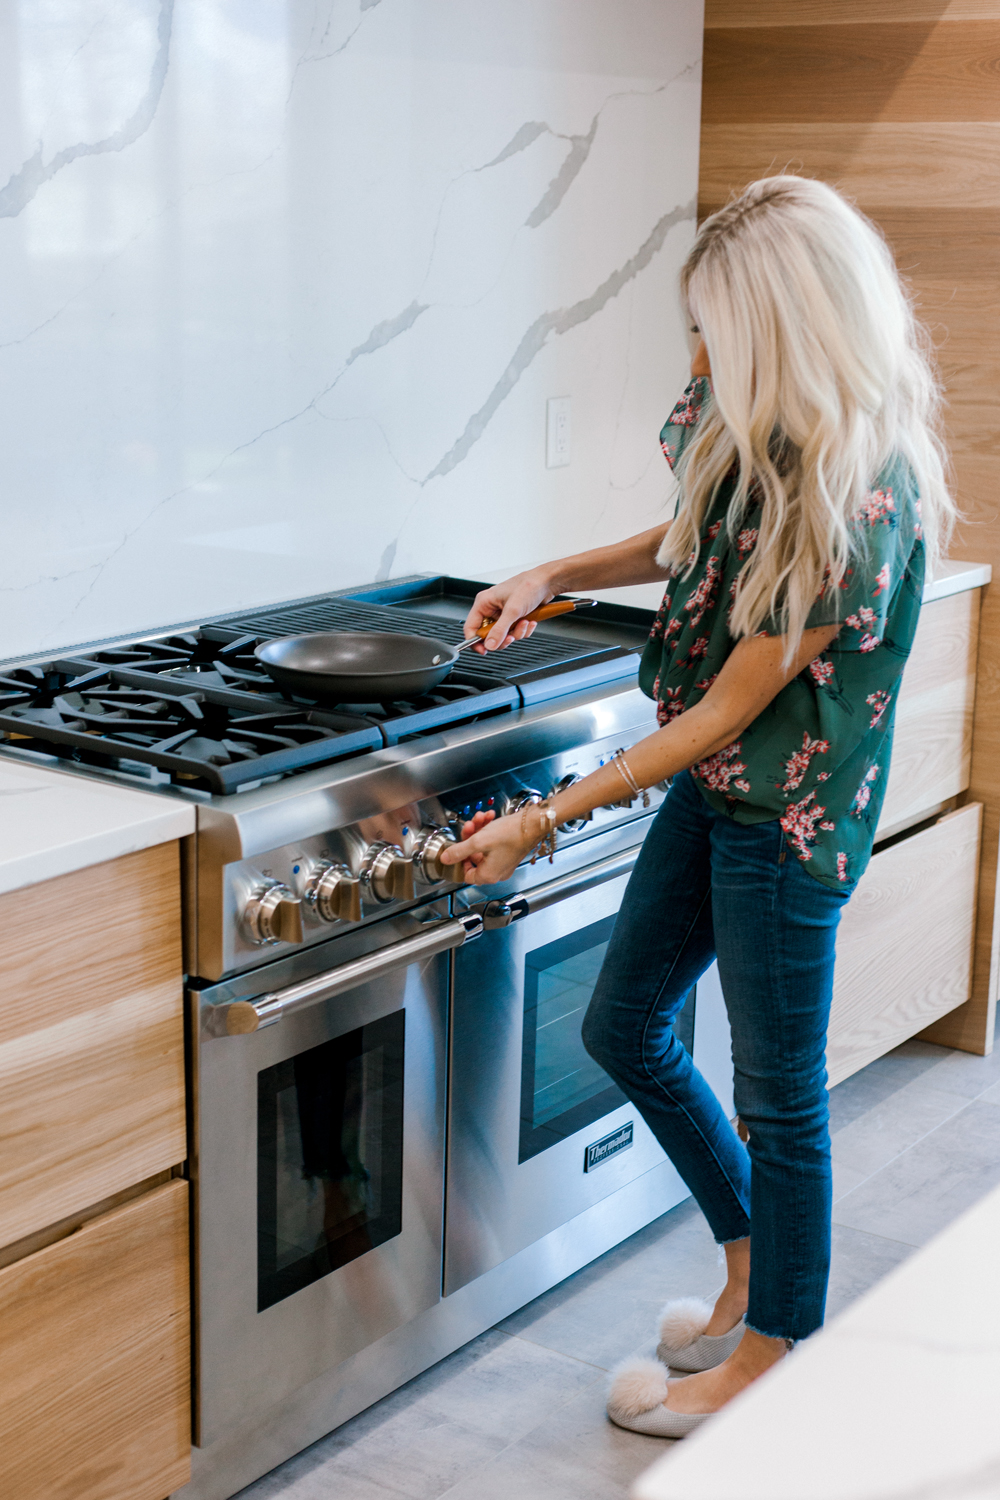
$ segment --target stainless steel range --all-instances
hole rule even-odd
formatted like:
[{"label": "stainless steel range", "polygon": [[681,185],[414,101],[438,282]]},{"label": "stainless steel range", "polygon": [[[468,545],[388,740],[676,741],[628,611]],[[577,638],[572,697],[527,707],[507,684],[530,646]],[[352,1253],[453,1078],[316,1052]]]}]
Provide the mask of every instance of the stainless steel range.
[{"label": "stainless steel range", "polygon": [[[587,773],[654,726],[653,706],[635,688],[636,653],[649,629],[646,613],[611,605],[549,623],[500,657],[465,659],[430,699],[396,705],[324,705],[278,693],[252,654],[259,640],[309,629],[398,629],[456,641],[476,583],[431,577],[353,591],[127,643],[108,643],[0,670],[0,730],[11,753],[43,757],[197,802],[198,830],[184,861],[193,1104],[190,1161],[196,1204],[197,1459],[189,1497],[226,1497],[668,1209],[687,1192],[636,1112],[583,1050],[579,1029],[631,868],[662,790],[647,809],[624,800],[564,829],[555,862],[522,866],[506,886],[482,890],[451,884],[438,856],[464,816],[479,806],[506,811]],[[726,1035],[717,983],[708,977],[678,1023],[721,1095],[729,1088]]]}]

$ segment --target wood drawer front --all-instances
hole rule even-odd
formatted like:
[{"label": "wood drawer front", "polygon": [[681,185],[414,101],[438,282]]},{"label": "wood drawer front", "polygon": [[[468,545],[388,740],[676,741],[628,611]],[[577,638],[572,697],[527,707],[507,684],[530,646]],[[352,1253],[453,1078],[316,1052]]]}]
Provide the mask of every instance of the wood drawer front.
[{"label": "wood drawer front", "polygon": [[925,605],[922,610],[913,648],[904,673],[897,706],[893,750],[887,791],[877,831],[881,838],[928,813],[968,787],[970,779],[972,733],[980,600],[981,591],[975,588]]},{"label": "wood drawer front", "polygon": [[0,1001],[0,1246],[12,1243],[185,1160],[186,1150],[178,845],[172,842],[0,897],[0,924],[17,945],[4,962]]},{"label": "wood drawer front", "polygon": [[188,1183],[175,1180],[86,1225],[72,1235],[0,1271],[0,1340],[4,1371],[0,1386],[0,1495],[9,1500],[162,1500],[190,1478],[190,1361]]},{"label": "wood drawer front", "polygon": [[982,804],[971,804],[941,818],[936,824],[875,854],[843,914],[837,941],[837,957],[827,1056],[831,1087],[967,1000],[971,990],[974,928]]}]

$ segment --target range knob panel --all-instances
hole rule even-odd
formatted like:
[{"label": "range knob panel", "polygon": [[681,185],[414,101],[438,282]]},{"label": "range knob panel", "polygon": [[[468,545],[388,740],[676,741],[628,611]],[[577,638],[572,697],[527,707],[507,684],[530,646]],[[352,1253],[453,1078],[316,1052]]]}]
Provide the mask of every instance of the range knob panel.
[{"label": "range knob panel", "polygon": [[332,861],[321,864],[310,879],[306,893],[306,900],[317,917],[323,922],[330,923],[339,921],[358,922],[362,919],[361,882],[346,865]]},{"label": "range knob panel", "polygon": [[362,886],[379,904],[413,900],[415,895],[413,862],[398,845],[381,841],[368,846],[363,859],[360,877]]},{"label": "range knob panel", "polygon": [[289,887],[278,882],[258,888],[252,895],[244,908],[244,922],[252,941],[261,946],[283,942],[300,943],[304,940],[301,901]]}]

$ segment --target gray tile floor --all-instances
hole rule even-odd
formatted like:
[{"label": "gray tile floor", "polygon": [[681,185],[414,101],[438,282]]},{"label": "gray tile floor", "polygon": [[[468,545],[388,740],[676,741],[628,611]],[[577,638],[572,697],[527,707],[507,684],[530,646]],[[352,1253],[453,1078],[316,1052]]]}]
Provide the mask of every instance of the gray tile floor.
[{"label": "gray tile floor", "polygon": [[[721,1280],[716,1248],[696,1207],[688,1200],[608,1254],[242,1492],[242,1500],[443,1500],[623,1500],[633,1479],[662,1451],[662,1441],[622,1432],[606,1420],[603,1406],[607,1369],[630,1353],[653,1353],[655,1314],[668,1296],[709,1295]],[[984,1059],[912,1040],[837,1087],[831,1094],[835,1195],[830,1315],[847,1305],[1000,1180],[1000,1050]]]}]

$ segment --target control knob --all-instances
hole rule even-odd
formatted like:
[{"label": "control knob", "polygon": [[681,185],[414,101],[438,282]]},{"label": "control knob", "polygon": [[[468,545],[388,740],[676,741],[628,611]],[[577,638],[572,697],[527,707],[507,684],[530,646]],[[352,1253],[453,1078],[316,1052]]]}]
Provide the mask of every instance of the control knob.
[{"label": "control knob", "polygon": [[427,884],[434,884],[446,881],[453,884],[464,883],[462,865],[446,865],[442,863],[440,857],[445,848],[458,842],[454,834],[449,828],[432,826],[422,831],[413,854],[413,862],[421,881]]},{"label": "control knob", "polygon": [[368,846],[363,858],[360,879],[363,888],[380,904],[401,900],[406,901],[415,899],[413,862],[397,844],[379,841]]},{"label": "control knob", "polygon": [[305,900],[321,921],[328,923],[339,921],[358,922],[362,919],[361,892],[361,882],[345,864],[328,861],[320,865],[311,877],[306,892]]},{"label": "control knob", "polygon": [[507,799],[502,810],[503,816],[507,816],[521,812],[527,805],[539,804],[544,800],[541,793],[531,788],[524,788],[522,791]]},{"label": "control knob", "polygon": [[[589,812],[581,816],[558,825],[558,831],[565,834],[580,832],[593,818],[593,813]],[[578,773],[568,773],[559,780],[553,789],[552,795],[554,796],[566,791],[582,779]]]},{"label": "control knob", "polygon": [[289,887],[276,881],[255,890],[244,908],[244,920],[252,940],[259,945],[271,945],[279,942],[300,943],[304,938],[301,902]]}]

